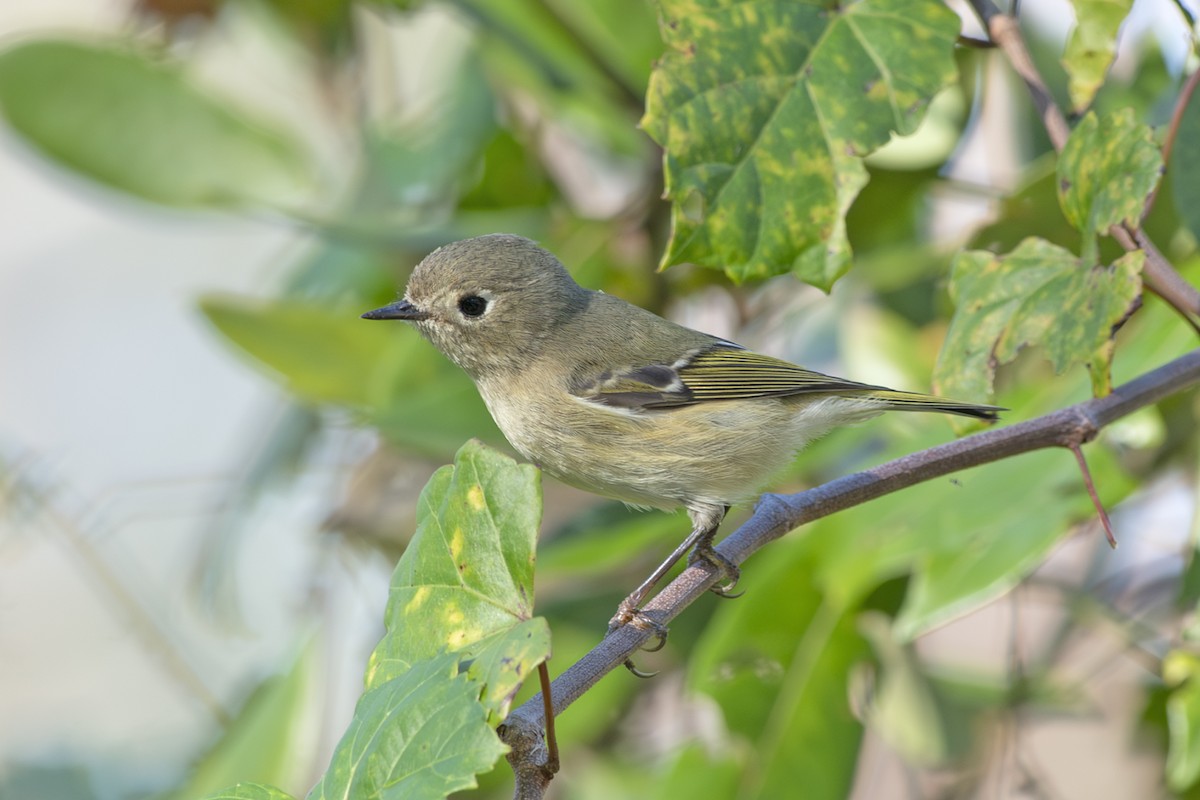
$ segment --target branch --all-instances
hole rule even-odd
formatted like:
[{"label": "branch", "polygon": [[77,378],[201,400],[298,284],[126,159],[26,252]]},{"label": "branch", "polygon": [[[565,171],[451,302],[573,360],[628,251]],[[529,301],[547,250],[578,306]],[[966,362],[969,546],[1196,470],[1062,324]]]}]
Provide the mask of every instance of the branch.
[{"label": "branch", "polygon": [[1070,133],[1066,118],[1055,102],[1052,93],[1038,71],[1023,40],[1017,19],[1003,13],[989,0],[971,0],[971,4],[982,22],[990,37],[1007,57],[1015,72],[1025,81],[1051,141],[1056,151],[1061,151]]},{"label": "branch", "polygon": [[1146,285],[1173,307],[1194,329],[1200,332],[1196,317],[1200,317],[1200,293],[1177,272],[1143,229],[1115,226],[1109,231],[1119,244],[1128,252],[1141,249],[1144,253],[1143,279]]},{"label": "branch", "polygon": [[[1101,428],[1117,419],[1200,382],[1200,348],[1115,389],[1112,394],[1004,428],[990,430],[922,451],[796,494],[763,496],[749,520],[717,546],[718,552],[738,565],[765,545],[804,524],[867,501],[949,473],[1041,449],[1056,447],[1074,448],[1095,438]],[[558,715],[609,672],[621,665],[657,634],[651,629],[629,624],[609,633],[598,645],[556,679],[551,686],[554,715]],[[531,773],[546,753],[540,746],[544,707],[541,693],[514,710],[505,721],[500,736],[514,750],[508,757],[518,774]],[[644,614],[664,626],[714,585],[720,576],[709,564],[691,564],[643,608]]]}]

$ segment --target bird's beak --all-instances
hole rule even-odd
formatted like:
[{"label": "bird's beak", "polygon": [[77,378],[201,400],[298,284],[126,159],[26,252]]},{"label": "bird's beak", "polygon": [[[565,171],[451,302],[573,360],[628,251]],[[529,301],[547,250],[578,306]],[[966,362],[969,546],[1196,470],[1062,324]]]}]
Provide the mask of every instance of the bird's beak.
[{"label": "bird's beak", "polygon": [[360,318],[371,320],[396,320],[415,321],[427,319],[429,316],[428,312],[421,310],[405,299],[403,299],[386,306],[362,314]]}]

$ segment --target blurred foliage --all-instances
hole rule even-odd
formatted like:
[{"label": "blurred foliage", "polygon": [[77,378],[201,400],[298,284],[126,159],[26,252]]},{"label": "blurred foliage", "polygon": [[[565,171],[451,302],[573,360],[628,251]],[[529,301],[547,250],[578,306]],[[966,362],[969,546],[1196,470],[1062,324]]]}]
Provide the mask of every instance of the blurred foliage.
[{"label": "blurred foliage", "polygon": [[[284,764],[309,704],[307,654],[285,676],[264,682],[169,797],[191,797],[249,780],[209,797],[280,800],[300,776],[326,775],[312,796],[439,796],[480,783],[472,797],[506,797],[512,784],[489,726],[534,690],[521,682],[553,646],[556,672],[590,650],[617,603],[686,531],[682,515],[635,514],[549,486],[536,575],[540,617],[533,617],[533,544],[542,502],[533,472],[468,439],[505,446],[469,381],[407,327],[360,323],[358,313],[390,301],[424,253],[449,240],[500,230],[533,236],[559,255],[582,283],[794,358],[867,381],[920,385],[934,368],[940,391],[967,399],[996,398],[1014,423],[1102,393],[1195,346],[1191,328],[1141,287],[1141,262],[1104,238],[1110,225],[1139,220],[1148,194],[1160,190],[1145,227],[1190,281],[1196,281],[1198,101],[1186,109],[1163,187],[1159,141],[1182,84],[1152,45],[1130,54],[1134,70],[1107,74],[1126,2],[1075,2],[1079,26],[1063,49],[1030,37],[1036,61],[1056,93],[1087,109],[1061,159],[1050,153],[1035,114],[987,115],[986,55],[955,46],[961,21],[936,0],[784,4],[535,0],[233,2],[188,4],[141,0],[135,12],[168,28],[114,38],[29,38],[0,50],[0,113],[31,151],[112,191],[182,210],[217,208],[289,221],[299,242],[273,299],[209,296],[199,303],[215,334],[286,390],[304,423],[281,426],[245,478],[255,488],[303,463],[305,446],[349,417],[380,432],[380,448],[329,524],[391,547],[417,530],[393,577],[386,621],[354,719],[327,766]],[[746,564],[740,600],[703,599],[673,624],[669,647],[640,659],[663,676],[645,684],[614,674],[577,701],[558,722],[565,768],[554,784],[563,797],[780,797],[843,798],[862,788],[868,737],[924,792],[950,773],[965,795],[1011,764],[979,755],[1016,717],[1075,713],[1086,705],[1065,646],[1106,615],[1128,633],[1123,650],[1171,652],[1143,674],[1154,690],[1144,716],[1171,792],[1195,794],[1200,768],[1195,646],[1176,634],[1144,633],[1123,597],[1085,570],[1055,596],[1064,621],[1051,644],[1025,664],[1010,653],[978,675],[925,653],[925,637],[1037,580],[1037,571],[1094,513],[1070,454],[1041,451],[921,485],[808,525]],[[1193,476],[1197,455],[1195,399],[1176,396],[1112,428],[1086,451],[1102,502],[1118,511],[1169,473]],[[307,125],[243,103],[204,76],[192,49],[173,39],[186,18],[197,39],[219,41],[240,25],[267,29],[312,96]],[[938,419],[903,417],[839,432],[803,452],[780,486],[801,487],[947,440],[950,429]],[[980,132],[1016,144],[1015,190],[966,184],[957,163]],[[416,500],[399,487],[402,466],[452,460]],[[231,531],[253,500],[249,489],[222,513]],[[453,750],[453,770],[429,767],[430,747]],[[961,226],[963,207],[991,206]]]},{"label": "blurred foliage", "polygon": [[270,131],[192,85],[176,66],[161,61],[153,51],[125,44],[43,40],[20,44],[0,54],[0,106],[9,124],[35,146],[70,169],[146,200],[179,206],[218,207],[257,204],[299,205],[314,188],[311,166],[293,140]]}]

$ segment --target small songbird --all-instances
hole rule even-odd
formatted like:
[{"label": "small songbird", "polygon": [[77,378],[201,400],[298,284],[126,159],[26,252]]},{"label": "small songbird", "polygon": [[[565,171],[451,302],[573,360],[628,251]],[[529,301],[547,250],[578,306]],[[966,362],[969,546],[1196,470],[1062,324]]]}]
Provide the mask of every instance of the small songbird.
[{"label": "small songbird", "polygon": [[935,411],[995,420],[1000,409],[868,385],[821,374],[674,323],[610,295],[580,287],[555,256],[519,235],[491,234],[449,244],[427,256],[413,271],[403,300],[361,315],[368,320],[407,320],[473,379],[493,418],[514,448],[549,474],[569,484],[637,506],[687,509],[693,532],[661,568],[624,602],[613,623],[632,620],[654,584],[684,552],[713,565],[727,581],[713,591],[727,595],[740,575],[736,566],[713,549],[713,538],[730,505],[751,498],[808,443],[836,427],[859,422],[888,410]]}]

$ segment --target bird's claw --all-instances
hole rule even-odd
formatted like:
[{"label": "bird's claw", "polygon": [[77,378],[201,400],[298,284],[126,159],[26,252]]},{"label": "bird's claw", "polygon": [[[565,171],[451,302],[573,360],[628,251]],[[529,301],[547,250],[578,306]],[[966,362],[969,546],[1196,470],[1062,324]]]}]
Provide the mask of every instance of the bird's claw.
[{"label": "bird's claw", "polygon": [[644,679],[649,679],[658,675],[658,671],[650,672],[644,672],[637,668],[632,659],[626,659],[623,664],[629,672],[636,677]]},{"label": "bird's claw", "polygon": [[698,546],[689,557],[689,564],[700,562],[707,563],[716,569],[720,576],[724,578],[724,582],[713,586],[710,590],[718,596],[727,599],[732,599],[742,596],[743,592],[734,593],[733,590],[737,584],[740,577],[740,570],[737,565],[711,547],[703,548]]},{"label": "bird's claw", "polygon": [[[649,616],[629,601],[633,598],[628,598],[620,604],[617,612],[609,623],[609,633],[625,625],[629,625],[642,630],[649,630],[653,632],[654,638],[653,643],[640,648],[646,652],[656,652],[662,649],[667,641],[669,629]],[[623,664],[634,676],[646,679],[656,676],[658,672],[645,672],[637,668],[632,659],[626,659]]]}]

